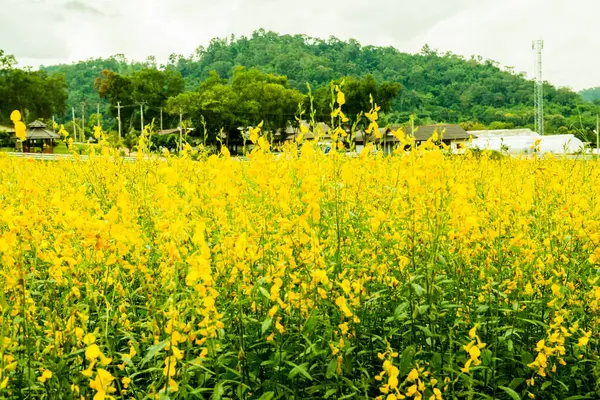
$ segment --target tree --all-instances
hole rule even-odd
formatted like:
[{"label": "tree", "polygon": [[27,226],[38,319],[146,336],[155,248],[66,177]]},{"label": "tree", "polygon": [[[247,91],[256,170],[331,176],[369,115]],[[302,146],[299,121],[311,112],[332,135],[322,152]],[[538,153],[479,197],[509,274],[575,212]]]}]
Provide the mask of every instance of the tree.
[{"label": "tree", "polygon": [[64,76],[59,74],[49,75],[44,71],[27,71],[12,67],[16,61],[13,56],[6,55],[0,49],[0,122],[8,121],[10,112],[14,110],[20,110],[25,120],[30,121],[36,119],[50,119],[55,115],[63,113],[66,105],[67,93],[67,88]]},{"label": "tree", "polygon": [[339,84],[346,97],[346,102],[342,109],[352,122],[356,116],[362,112],[369,111],[371,107],[371,96],[376,104],[380,107],[383,113],[391,111],[393,103],[396,98],[401,87],[400,83],[386,82],[378,84],[372,75],[368,75],[362,79],[357,79],[353,77],[347,77],[334,81],[327,87],[322,87],[315,92],[316,107],[320,120],[328,122],[331,109],[332,88]]},{"label": "tree", "polygon": [[140,106],[144,107],[144,121],[150,121],[159,117],[161,108],[166,108],[168,99],[183,92],[185,84],[180,72],[170,70],[144,69],[127,75],[104,69],[96,79],[94,85],[100,98],[107,99],[111,106],[111,114],[116,117],[118,103],[128,107],[129,113],[123,112],[121,116],[124,126],[139,126],[141,117]]},{"label": "tree", "polygon": [[14,56],[13,55],[5,54],[4,50],[0,49],[0,73],[12,69],[12,67],[16,64],[16,60]]},{"label": "tree", "polygon": [[216,72],[212,72],[207,80],[194,92],[185,92],[169,99],[167,110],[172,114],[182,113],[191,119],[195,127],[201,126],[201,120],[205,119],[209,135],[208,142],[214,142],[219,131],[223,129],[231,140],[240,140],[238,127],[256,126],[262,121],[265,132],[275,132],[286,127],[294,118],[294,114],[299,103],[303,102],[304,96],[299,92],[287,87],[287,78],[275,75],[262,73],[255,69],[237,68],[230,81],[222,78]]}]

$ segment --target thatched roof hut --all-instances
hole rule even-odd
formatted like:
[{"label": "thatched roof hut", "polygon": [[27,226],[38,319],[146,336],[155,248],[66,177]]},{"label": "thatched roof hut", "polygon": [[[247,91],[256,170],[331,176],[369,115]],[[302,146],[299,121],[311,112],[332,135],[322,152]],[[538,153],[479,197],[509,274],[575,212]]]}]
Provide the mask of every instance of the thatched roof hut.
[{"label": "thatched roof hut", "polygon": [[38,147],[40,148],[41,152],[48,153],[54,153],[55,139],[60,139],[60,135],[46,128],[46,124],[38,120],[36,120],[28,125],[26,132],[26,139],[23,143],[23,152],[35,152]]},{"label": "thatched roof hut", "polygon": [[60,135],[50,130],[46,129],[46,124],[38,120],[36,120],[28,125],[26,132],[26,136],[27,140],[47,140],[60,139]]}]

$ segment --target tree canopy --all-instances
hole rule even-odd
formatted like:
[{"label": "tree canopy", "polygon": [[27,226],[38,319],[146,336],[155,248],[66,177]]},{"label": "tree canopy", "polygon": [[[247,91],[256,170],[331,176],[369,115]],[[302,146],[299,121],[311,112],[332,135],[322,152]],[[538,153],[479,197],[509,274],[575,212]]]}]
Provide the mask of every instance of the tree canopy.
[{"label": "tree canopy", "polygon": [[27,121],[40,118],[49,120],[54,115],[60,115],[66,109],[67,87],[64,76],[60,74],[49,74],[44,71],[33,71],[14,68],[16,61],[14,56],[6,54],[0,49],[0,122],[9,123],[9,116],[12,110],[19,110]]},{"label": "tree canopy", "polygon": [[110,114],[114,117],[118,114],[117,106],[120,102],[126,110],[122,112],[121,117],[124,126],[127,130],[141,121],[142,107],[144,111],[144,119],[146,123],[153,119],[159,118],[161,109],[166,107],[168,99],[181,93],[184,89],[185,84],[180,72],[169,70],[159,70],[155,68],[145,68],[125,75],[106,69],[101,71],[94,84],[100,98],[107,99],[110,105]]},{"label": "tree canopy", "polygon": [[[63,73],[69,86],[68,105],[80,107],[83,98],[90,105],[101,100],[107,108],[110,96],[100,100],[93,83],[102,70],[109,70],[122,76],[129,76],[144,70],[170,71],[181,75],[189,102],[201,94],[200,85],[207,81],[214,83],[213,71],[228,82],[204,94],[217,97],[203,99],[203,113],[215,115],[213,121],[223,123],[225,128],[237,124],[235,118],[214,104],[207,106],[211,101],[225,101],[236,86],[233,81],[240,66],[268,75],[286,77],[285,89],[307,94],[307,82],[317,97],[318,117],[326,122],[330,119],[326,110],[331,82],[345,79],[347,91],[352,92],[355,82],[362,82],[368,87],[387,92],[385,106],[381,99],[376,100],[386,109],[385,120],[391,122],[406,122],[412,114],[416,114],[418,123],[461,123],[466,126],[533,127],[533,82],[510,67],[501,67],[498,62],[477,56],[466,57],[449,52],[441,53],[425,45],[418,54],[409,54],[391,47],[364,46],[352,39],[345,41],[336,38],[320,39],[302,35],[282,35],[260,29],[249,36],[212,39],[207,47],[198,47],[194,53],[188,56],[172,54],[164,65],[158,65],[155,58],[150,57],[144,62],[129,62],[123,55],[43,68],[51,74]],[[547,133],[574,133],[586,141],[595,137],[591,133],[600,107],[567,88],[558,88],[546,82],[544,89]],[[243,113],[254,116],[271,113],[267,104],[260,110],[249,100],[244,105],[247,109],[236,109],[235,114]],[[347,114],[351,116],[350,107],[365,107],[365,95],[360,95],[361,100],[353,101],[348,95]],[[153,107],[164,102],[164,91],[160,89]],[[176,124],[176,117],[169,122]]]},{"label": "tree canopy", "polygon": [[287,77],[263,73],[256,69],[247,70],[243,67],[237,67],[230,79],[224,79],[215,71],[194,91],[184,93],[168,100],[168,109],[171,114],[183,113],[194,122],[194,126],[199,126],[202,120],[206,121],[208,131],[213,138],[222,128],[228,135],[240,133],[238,129],[256,125],[262,122],[266,131],[274,132],[281,129],[285,129],[289,121],[294,119],[294,114],[299,106],[304,100],[304,95],[297,91],[288,87]]}]

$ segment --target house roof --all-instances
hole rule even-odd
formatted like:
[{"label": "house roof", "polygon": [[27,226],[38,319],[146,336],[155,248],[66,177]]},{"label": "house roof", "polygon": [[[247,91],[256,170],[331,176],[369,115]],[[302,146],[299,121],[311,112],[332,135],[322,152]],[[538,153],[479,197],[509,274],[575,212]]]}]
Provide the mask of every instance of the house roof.
[{"label": "house roof", "polygon": [[[396,137],[392,132],[402,128],[406,134],[408,128],[404,126],[396,124],[393,124],[385,127],[379,127],[379,131],[382,136],[380,139],[374,139],[371,134],[369,141],[372,141],[376,143],[392,143],[400,141]],[[362,130],[357,130],[355,133],[355,140],[358,144],[364,142],[365,132]]]},{"label": "house roof", "polygon": [[13,126],[9,126],[3,125],[0,124],[0,131],[11,133],[14,133],[15,131],[14,127]]},{"label": "house roof", "polygon": [[36,120],[28,125],[26,132],[26,136],[27,140],[46,139],[59,139],[60,135],[47,129],[46,128],[46,124],[38,120]]},{"label": "house roof", "polygon": [[[170,134],[179,133],[179,128],[171,128],[173,129],[168,129],[160,130],[155,134],[159,135],[165,135]],[[188,133],[189,132],[193,130],[191,128],[187,128]]]},{"label": "house roof", "polygon": [[[426,141],[432,136],[434,132],[437,132],[440,137],[443,136],[443,139],[451,140],[454,139],[469,139],[470,136],[474,136],[476,135],[471,135],[466,131],[458,124],[437,124],[433,125],[424,125],[416,127],[414,134],[415,140],[420,141]],[[409,133],[410,129],[406,132]]]},{"label": "house roof", "polygon": [[[320,135],[324,135],[325,137],[329,137],[329,134],[332,129],[328,124],[322,122],[318,122],[315,129]],[[293,126],[289,125],[284,131],[288,138],[289,139],[299,134],[300,132],[300,128]],[[304,136],[305,139],[312,139],[316,136],[311,130],[310,123],[304,120],[299,123],[308,129],[308,132]]]},{"label": "house roof", "polygon": [[[429,139],[436,130],[439,136],[443,135],[443,139],[451,140],[475,138],[478,135],[465,131],[459,124],[437,124],[433,125],[424,125],[415,127],[414,137],[416,141],[424,141]],[[396,130],[400,128],[404,129],[405,134],[410,135],[412,127],[395,124],[394,125],[378,128],[383,138],[375,140],[375,142],[382,142],[389,143],[399,141],[392,133],[392,130]],[[317,130],[324,134],[324,138],[328,138],[331,128],[326,124],[320,122],[317,126]],[[301,131],[296,127],[288,126],[285,132],[290,139]],[[354,140],[358,143],[364,142],[365,134],[364,130],[356,130]],[[304,136],[307,140],[314,138],[314,134],[310,131]],[[310,129],[310,125],[305,121],[300,122],[306,127]],[[371,136],[368,141],[374,140]]]}]

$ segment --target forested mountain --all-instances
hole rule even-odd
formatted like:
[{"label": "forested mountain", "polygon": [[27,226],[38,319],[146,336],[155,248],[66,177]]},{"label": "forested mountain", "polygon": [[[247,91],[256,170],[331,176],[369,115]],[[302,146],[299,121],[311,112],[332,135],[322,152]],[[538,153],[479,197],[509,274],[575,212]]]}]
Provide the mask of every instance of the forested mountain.
[{"label": "forested mountain", "polygon": [[595,87],[593,88],[585,89],[579,92],[579,93],[584,100],[589,102],[593,102],[600,103],[600,87]]},{"label": "forested mountain", "polygon": [[[108,101],[111,97],[107,94],[101,99],[94,83],[104,69],[126,77],[143,70],[154,69],[181,74],[187,91],[198,93],[211,88],[200,84],[211,77],[211,71],[216,71],[219,78],[231,84],[235,73],[242,66],[271,76],[282,75],[287,77],[284,87],[306,94],[308,82],[319,102],[317,118],[328,121],[329,117],[324,109],[328,104],[330,82],[345,77],[361,80],[370,79],[378,85],[390,85],[388,93],[396,94],[389,102],[389,107],[382,119],[386,122],[405,122],[413,112],[417,115],[417,123],[442,122],[459,122],[468,126],[517,127],[533,125],[533,83],[522,74],[500,66],[497,62],[476,57],[467,58],[453,53],[440,53],[425,45],[419,54],[408,54],[391,47],[363,46],[355,40],[342,41],[333,37],[325,40],[299,35],[285,35],[259,30],[248,37],[213,39],[206,48],[200,47],[190,56],[172,54],[166,65],[157,66],[155,59],[150,58],[145,62],[129,62],[122,56],[84,61],[70,65],[51,66],[43,68],[52,75],[56,73],[64,74],[69,87],[68,107],[63,117],[69,118],[71,105],[80,111],[82,99],[87,103],[87,113],[95,113],[95,103],[102,100],[104,113],[109,114]],[[583,101],[582,97],[569,89],[545,84],[546,133],[573,133],[585,140],[592,139],[591,133],[599,107],[592,103]],[[167,107],[167,100],[163,96],[153,104],[155,114],[159,107]],[[133,119],[135,113],[134,104],[126,104]],[[206,121],[216,129],[214,116]],[[196,112],[203,113],[201,106]],[[263,115],[257,111],[254,115]]]}]

